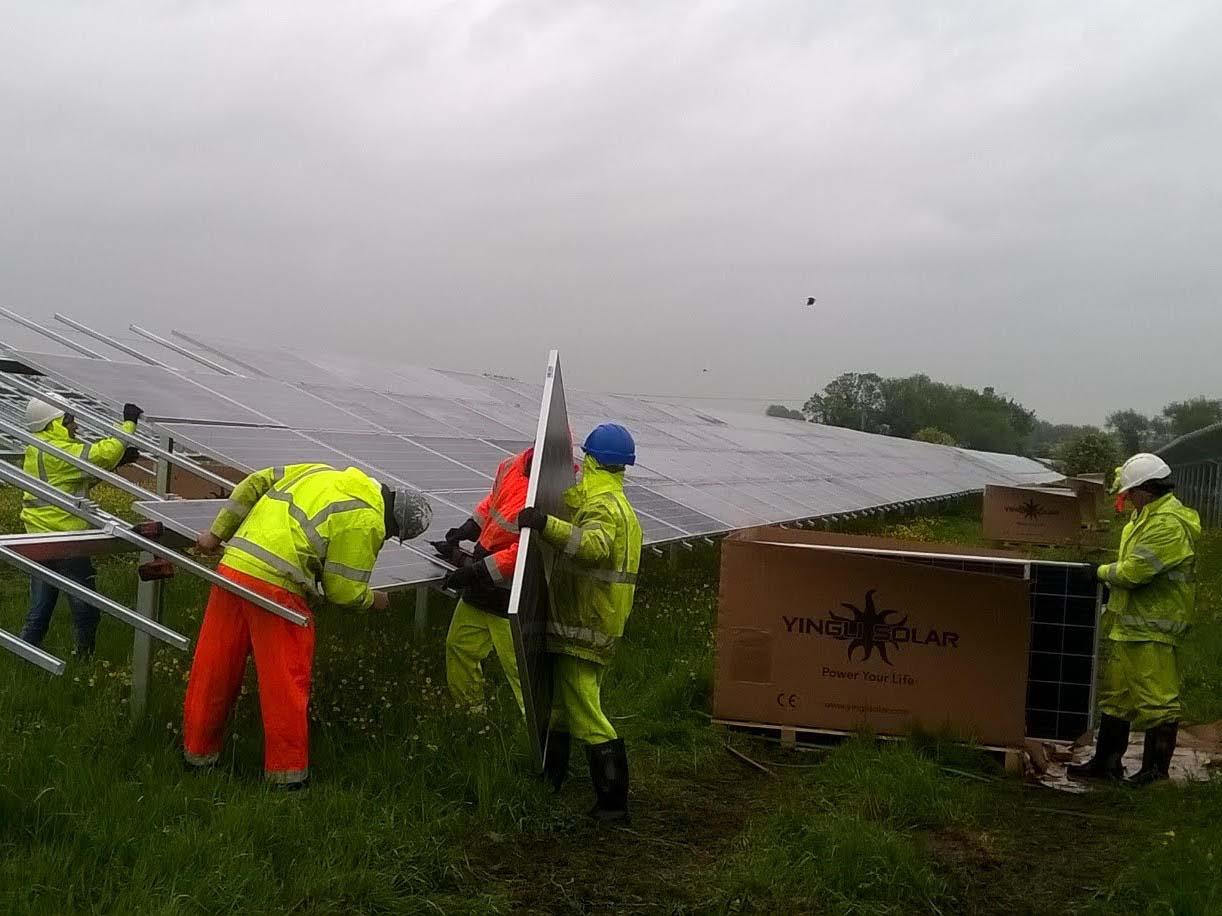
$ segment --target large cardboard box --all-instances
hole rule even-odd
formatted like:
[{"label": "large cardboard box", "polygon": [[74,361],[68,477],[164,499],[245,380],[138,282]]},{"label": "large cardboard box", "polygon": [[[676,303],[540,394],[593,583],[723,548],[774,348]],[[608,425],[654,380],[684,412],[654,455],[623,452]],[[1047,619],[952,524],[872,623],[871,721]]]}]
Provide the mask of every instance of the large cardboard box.
[{"label": "large cardboard box", "polygon": [[985,488],[983,503],[983,529],[985,537],[995,540],[1050,545],[1081,543],[1084,539],[1081,504],[1077,493],[1070,489],[1056,489],[1036,487],[1015,487],[990,485]]},{"label": "large cardboard box", "polygon": [[1083,524],[1092,527],[1109,519],[1114,514],[1107,487],[1101,479],[1097,480],[1090,477],[1074,477],[1066,479],[1064,486],[1074,491],[1078,496],[1082,512]]},{"label": "large cardboard box", "polygon": [[714,716],[720,720],[845,731],[863,728],[885,735],[903,735],[917,728],[950,732],[988,745],[1018,747],[1024,741],[1029,639],[1029,581],[1017,576],[984,574],[877,555],[810,549],[800,541],[829,538],[796,532],[753,533],[724,540],[714,688]]}]

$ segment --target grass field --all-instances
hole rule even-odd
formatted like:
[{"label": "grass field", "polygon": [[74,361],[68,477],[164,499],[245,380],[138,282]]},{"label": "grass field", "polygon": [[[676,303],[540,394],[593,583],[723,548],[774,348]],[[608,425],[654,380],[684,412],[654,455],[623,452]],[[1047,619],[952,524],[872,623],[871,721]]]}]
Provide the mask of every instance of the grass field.
[{"label": "grass field", "polygon": [[[1219,913],[1222,904],[1222,782],[1070,797],[1001,777],[991,759],[932,738],[881,747],[861,737],[822,756],[789,752],[738,734],[732,744],[775,770],[773,779],[745,766],[725,751],[727,736],[707,723],[717,576],[714,550],[683,554],[679,569],[649,560],[629,632],[605,688],[605,706],[627,740],[633,772],[631,827],[597,830],[582,816],[591,799],[583,760],[574,759],[574,778],[556,798],[530,776],[516,709],[496,671],[497,693],[487,718],[468,718],[450,707],[441,656],[448,609],[435,597],[430,631],[413,633],[408,599],[382,614],[320,614],[312,734],[313,785],[306,793],[276,794],[263,788],[256,696],[248,680],[220,767],[206,776],[185,773],[179,759],[180,710],[189,657],[168,648],[158,651],[150,715],[133,728],[127,706],[130,630],[104,618],[98,657],[56,678],[0,655],[0,913],[589,913]],[[1198,722],[1222,716],[1222,537],[1212,534],[1202,544],[1200,619],[1184,653],[1187,715]],[[167,591],[167,623],[194,637],[205,592],[199,582],[179,576]],[[889,532],[920,539],[979,540],[976,522],[961,515],[893,524]],[[24,612],[26,581],[0,570],[0,625],[15,630]],[[134,599],[133,562],[118,557],[101,563],[101,590],[131,604]],[[60,607],[47,646],[61,657],[71,646],[66,608]],[[5,492],[0,520],[14,530],[13,494]]]}]

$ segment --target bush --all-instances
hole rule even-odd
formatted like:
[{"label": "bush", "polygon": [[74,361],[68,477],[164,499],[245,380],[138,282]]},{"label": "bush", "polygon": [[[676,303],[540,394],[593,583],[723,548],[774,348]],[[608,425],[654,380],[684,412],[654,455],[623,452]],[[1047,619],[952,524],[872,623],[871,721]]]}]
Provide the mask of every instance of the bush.
[{"label": "bush", "polygon": [[1055,458],[1061,467],[1061,471],[1069,477],[1087,473],[1103,473],[1108,476],[1121,461],[1115,441],[1109,435],[1096,431],[1081,434],[1066,441],[1057,448]]},{"label": "bush", "polygon": [[927,426],[918,430],[913,434],[912,438],[917,441],[948,446],[953,446],[957,444],[953,436],[938,428],[931,426]]}]

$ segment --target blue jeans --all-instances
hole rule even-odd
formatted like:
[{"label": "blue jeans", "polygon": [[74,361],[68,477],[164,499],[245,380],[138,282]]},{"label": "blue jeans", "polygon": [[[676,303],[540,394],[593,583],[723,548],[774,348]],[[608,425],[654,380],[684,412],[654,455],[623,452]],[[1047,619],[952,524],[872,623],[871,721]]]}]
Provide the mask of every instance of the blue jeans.
[{"label": "blue jeans", "polygon": [[[52,614],[59,598],[59,589],[41,579],[31,578],[30,593],[30,608],[20,635],[21,639],[36,646],[40,646],[50,625]],[[69,596],[68,600],[71,612],[75,644],[77,654],[92,654],[95,644],[95,637],[100,617],[99,610],[80,600]],[[77,557],[46,561],[43,566],[92,590],[96,590],[96,572],[92,563],[88,558]]]}]

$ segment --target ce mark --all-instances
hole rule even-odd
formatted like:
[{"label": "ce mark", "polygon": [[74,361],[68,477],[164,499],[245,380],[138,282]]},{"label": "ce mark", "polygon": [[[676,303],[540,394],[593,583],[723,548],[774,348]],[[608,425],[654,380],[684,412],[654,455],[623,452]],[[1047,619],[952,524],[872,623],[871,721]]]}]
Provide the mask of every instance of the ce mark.
[{"label": "ce mark", "polygon": [[777,707],[796,709],[798,706],[799,698],[797,694],[793,693],[782,693],[777,694],[776,701]]}]

